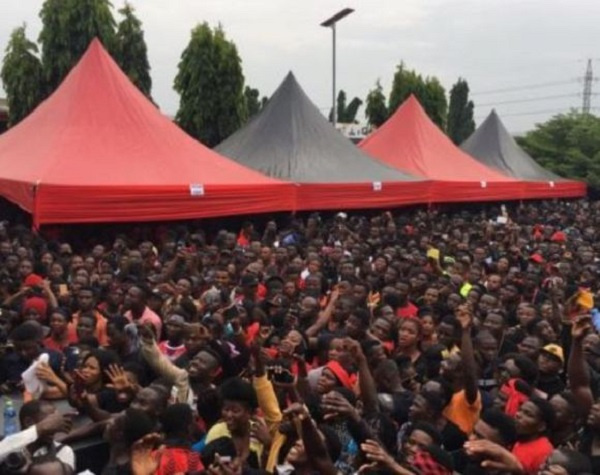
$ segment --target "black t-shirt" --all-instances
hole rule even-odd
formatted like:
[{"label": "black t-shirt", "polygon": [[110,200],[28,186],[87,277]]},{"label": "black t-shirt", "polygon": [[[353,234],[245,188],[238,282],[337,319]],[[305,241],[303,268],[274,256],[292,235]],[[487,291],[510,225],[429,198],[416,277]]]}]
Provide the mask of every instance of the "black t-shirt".
[{"label": "black t-shirt", "polygon": [[587,427],[583,431],[581,436],[580,441],[579,451],[583,454],[589,457],[592,465],[592,473],[596,474],[600,472],[600,456],[597,455],[593,456],[591,454],[595,436],[593,432]]},{"label": "black t-shirt", "polygon": [[547,394],[548,399],[557,394],[562,392],[566,387],[565,383],[562,380],[558,375],[547,376],[542,374],[540,374],[537,384],[537,388]]},{"label": "black t-shirt", "polygon": [[409,409],[413,402],[414,398],[414,394],[409,391],[399,392],[390,394],[382,395],[380,396],[387,396],[391,398],[392,408],[390,415],[393,420],[400,426],[407,422],[408,420]]},{"label": "black t-shirt", "polygon": [[448,420],[444,428],[441,432],[444,450],[451,452],[462,450],[464,444],[467,440],[467,435],[455,424],[451,421]]},{"label": "black t-shirt", "polygon": [[499,358],[507,354],[513,353],[517,353],[518,352],[518,348],[516,344],[510,339],[504,338],[500,347],[498,354]]}]

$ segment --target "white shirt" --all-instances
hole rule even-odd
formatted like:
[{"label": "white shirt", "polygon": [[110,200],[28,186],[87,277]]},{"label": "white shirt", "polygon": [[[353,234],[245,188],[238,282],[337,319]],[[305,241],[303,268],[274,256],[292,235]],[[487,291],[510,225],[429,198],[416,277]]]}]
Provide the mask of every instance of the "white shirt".
[{"label": "white shirt", "polygon": [[[0,441],[0,462],[7,458],[9,454],[22,451],[30,444],[36,441],[38,438],[37,426],[33,425],[27,429],[7,437]],[[75,455],[70,446],[63,445],[57,449],[57,458],[74,470],[75,466]],[[34,456],[41,456],[47,454],[47,449],[43,447],[31,455]],[[53,443],[58,446],[54,441]]]},{"label": "white shirt", "polygon": [[0,441],[0,462],[4,460],[9,454],[20,451],[30,444],[34,442],[38,439],[37,427],[35,425],[25,430],[9,436]]},{"label": "white shirt", "polygon": [[[55,448],[56,457],[64,464],[71,468],[73,472],[75,468],[75,456],[74,452],[70,446],[64,445],[60,445],[55,442],[51,442],[54,444]],[[49,452],[46,447],[42,447],[32,454],[32,457],[37,457],[45,455]]]}]

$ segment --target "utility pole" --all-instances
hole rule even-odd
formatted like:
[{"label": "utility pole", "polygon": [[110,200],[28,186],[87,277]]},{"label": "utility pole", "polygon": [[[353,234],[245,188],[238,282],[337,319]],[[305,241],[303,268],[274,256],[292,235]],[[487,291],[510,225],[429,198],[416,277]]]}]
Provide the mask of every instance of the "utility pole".
[{"label": "utility pole", "polygon": [[592,60],[588,59],[586,71],[584,78],[583,100],[582,111],[583,114],[589,114],[591,110],[592,85],[594,80],[593,73],[592,64]]}]

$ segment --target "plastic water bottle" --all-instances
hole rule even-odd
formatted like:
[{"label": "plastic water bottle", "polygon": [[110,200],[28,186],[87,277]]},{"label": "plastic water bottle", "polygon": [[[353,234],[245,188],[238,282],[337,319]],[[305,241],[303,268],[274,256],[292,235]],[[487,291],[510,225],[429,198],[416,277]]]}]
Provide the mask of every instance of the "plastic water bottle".
[{"label": "plastic water bottle", "polygon": [[6,437],[13,434],[18,433],[17,415],[16,411],[14,407],[12,399],[6,397],[5,402],[3,415],[4,421],[4,436]]}]

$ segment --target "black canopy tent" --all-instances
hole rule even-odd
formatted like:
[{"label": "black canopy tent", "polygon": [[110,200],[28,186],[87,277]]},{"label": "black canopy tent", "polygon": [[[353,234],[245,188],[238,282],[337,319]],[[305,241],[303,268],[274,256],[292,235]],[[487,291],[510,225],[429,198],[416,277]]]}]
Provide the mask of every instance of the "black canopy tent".
[{"label": "black canopy tent", "polygon": [[268,102],[263,110],[244,127],[216,147],[219,153],[271,177],[290,181],[297,184],[297,210],[332,209],[360,209],[399,206],[430,202],[432,181],[416,178],[391,167],[365,154],[332,126],[310,100],[290,72]]},{"label": "black canopy tent", "polygon": [[216,147],[216,151],[244,165],[259,171],[271,177],[302,183],[356,183],[378,181],[414,181],[416,178],[389,167],[371,158],[356,147],[333,127],[310,100],[300,86],[291,71],[268,102],[263,110],[246,125]]},{"label": "black canopy tent", "polygon": [[461,149],[482,163],[503,173],[518,179],[536,181],[560,181],[564,179],[542,167],[520,147],[504,126],[496,112],[493,109],[486,119],[468,139],[461,145]]}]

